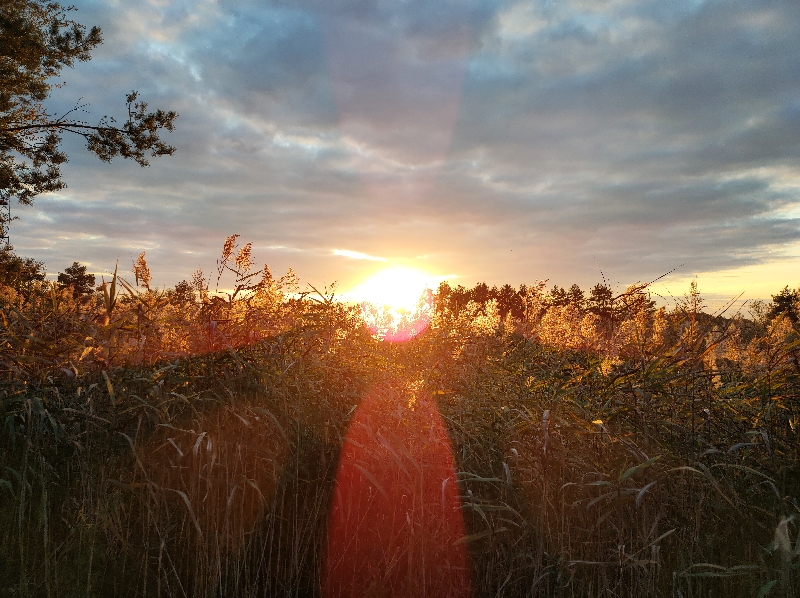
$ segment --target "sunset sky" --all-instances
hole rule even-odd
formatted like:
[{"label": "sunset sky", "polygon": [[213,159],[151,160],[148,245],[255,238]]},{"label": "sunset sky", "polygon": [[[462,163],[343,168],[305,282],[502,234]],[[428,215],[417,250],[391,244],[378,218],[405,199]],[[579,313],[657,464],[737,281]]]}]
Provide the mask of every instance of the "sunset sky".
[{"label": "sunset sky", "polygon": [[279,275],[292,266],[303,281],[317,285],[337,281],[344,290],[380,269],[396,266],[418,268],[457,284],[525,284],[540,279],[587,288],[604,276],[616,289],[678,269],[653,288],[662,295],[683,295],[694,276],[711,300],[739,294],[763,298],[800,282],[800,6],[797,1],[614,0],[525,2],[476,0],[139,1],[75,0],[77,21],[102,27],[105,40],[89,61],[61,73],[67,87],[55,90],[49,105],[53,112],[67,112],[78,100],[89,105],[80,117],[94,123],[106,114],[123,118],[125,94],[135,88],[152,106],[178,111],[177,130],[166,138],[178,151],[143,170],[128,160],[105,165],[84,150],[81,139],[64,139],[71,160],[63,169],[68,189],[37,199],[33,207],[14,207],[11,240],[19,254],[42,259],[53,274],[78,260],[92,271],[125,270],[145,250],[157,285],[173,285],[200,267],[211,272],[225,237],[235,232],[254,244],[255,257]]}]

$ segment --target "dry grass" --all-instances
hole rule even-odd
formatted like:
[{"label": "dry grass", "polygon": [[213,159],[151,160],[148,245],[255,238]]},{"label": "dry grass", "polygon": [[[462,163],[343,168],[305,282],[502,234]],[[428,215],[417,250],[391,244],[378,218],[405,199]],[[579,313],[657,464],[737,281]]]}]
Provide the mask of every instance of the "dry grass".
[{"label": "dry grass", "polygon": [[[500,318],[494,305],[471,304],[452,313],[440,308],[429,331],[405,345],[383,345],[370,337],[356,315],[326,292],[289,299],[282,293],[294,283],[292,275],[276,282],[266,268],[253,277],[248,246],[237,251],[234,237],[218,271],[233,278],[230,295],[214,295],[203,276],[196,276],[188,298],[112,280],[91,302],[77,303],[67,294],[42,286],[24,296],[3,290],[0,479],[0,596],[321,596],[329,514],[339,456],[355,409],[371,387],[393,386],[400,422],[417,417],[409,410],[419,395],[434,398],[453,448],[475,596],[796,596],[800,591],[798,335],[787,320],[761,321],[711,319],[692,309],[690,302],[672,312],[629,309],[625,318],[611,323],[563,309],[550,311],[533,291],[523,319]],[[409,436],[402,446],[412,455],[415,440]],[[147,267],[143,257],[138,263],[140,283]]]}]

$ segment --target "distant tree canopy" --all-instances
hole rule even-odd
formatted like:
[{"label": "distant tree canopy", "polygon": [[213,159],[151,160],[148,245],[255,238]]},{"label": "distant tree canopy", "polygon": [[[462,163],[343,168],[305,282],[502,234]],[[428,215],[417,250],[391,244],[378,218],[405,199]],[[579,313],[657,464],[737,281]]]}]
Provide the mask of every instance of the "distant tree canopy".
[{"label": "distant tree canopy", "polygon": [[788,317],[791,322],[796,324],[800,319],[800,289],[792,290],[787,286],[777,294],[772,296],[772,304],[767,316],[771,318],[784,314]]},{"label": "distant tree canopy", "polygon": [[92,50],[102,42],[101,29],[93,27],[87,32],[84,26],[68,18],[68,13],[76,9],[45,0],[3,0],[0,4],[0,200],[8,201],[15,196],[22,204],[30,204],[37,195],[65,188],[59,168],[68,158],[59,148],[62,133],[73,133],[85,137],[88,150],[107,162],[118,156],[133,159],[142,166],[148,166],[146,154],[154,157],[173,154],[175,149],[162,141],[159,136],[162,130],[172,131],[176,113],[163,111],[147,112],[147,103],[138,100],[136,91],[127,94],[127,120],[119,127],[113,118],[104,116],[95,126],[72,118],[74,110],[60,116],[49,113],[43,104],[54,88],[62,85],[52,81],[64,67],[72,67],[76,61],[88,61]]},{"label": "distant tree canopy", "polygon": [[490,288],[484,283],[478,283],[472,290],[459,285],[453,289],[447,282],[441,282],[437,292],[437,304],[439,309],[447,309],[453,313],[457,313],[467,306],[470,301],[483,304],[492,299],[496,300],[501,317],[505,317],[509,312],[514,317],[519,318],[523,317],[525,308],[524,297],[524,286],[519,292],[507,284],[499,288],[495,287]]},{"label": "distant tree canopy", "polygon": [[[581,315],[594,314],[606,329],[613,329],[617,324],[643,313],[653,313],[657,307],[647,291],[646,285],[632,285],[623,292],[617,294],[606,283],[599,283],[590,288],[588,297],[576,283],[567,289],[556,285],[546,291],[544,282],[531,286],[522,285],[516,289],[507,284],[499,288],[482,282],[469,289],[461,285],[452,288],[447,282],[441,282],[436,295],[436,310],[442,313],[459,314],[471,300],[481,306],[492,300],[496,301],[499,315],[504,319],[509,313],[513,318],[521,320],[532,316],[525,311],[534,308],[540,316],[552,309],[559,309],[571,306]],[[785,317],[796,326],[800,323],[800,289],[791,289],[787,286],[772,297],[772,302],[755,301],[751,303],[751,316],[761,326],[779,317]],[[676,309],[699,324],[720,323],[726,318],[704,312],[705,306],[696,283],[692,283],[690,291],[683,299],[678,301]],[[756,333],[756,329],[744,327],[742,331],[743,338],[748,341]]]},{"label": "distant tree canopy", "polygon": [[589,311],[604,319],[608,319],[612,316],[613,302],[613,292],[607,285],[598,283],[591,289],[588,301],[589,305]]},{"label": "distant tree canopy", "polygon": [[31,283],[36,282],[40,282],[45,280],[45,268],[43,262],[38,261],[31,258],[22,258],[11,251],[4,249],[0,249],[0,285],[10,287],[18,291],[23,291],[30,287]]},{"label": "distant tree canopy", "polygon": [[95,275],[87,273],[87,267],[74,261],[73,264],[58,275],[57,282],[65,287],[69,287],[73,290],[73,295],[76,299],[83,295],[89,294],[93,292],[96,281]]},{"label": "distant tree canopy", "polygon": [[506,284],[499,288],[495,286],[490,288],[484,281],[469,289],[460,285],[453,288],[446,282],[441,282],[437,292],[437,309],[458,313],[471,301],[484,306],[488,300],[496,300],[499,314],[503,317],[510,313],[514,318],[520,319],[524,317],[526,306],[526,299],[531,291],[537,294],[543,308],[574,306],[580,313],[591,313],[597,315],[602,321],[611,321],[618,318],[624,318],[644,310],[654,310],[655,304],[644,291],[644,287],[635,285],[616,296],[608,285],[600,283],[591,288],[588,298],[578,284],[574,284],[568,289],[554,285],[549,291],[537,290],[521,285],[518,290]]},{"label": "distant tree canopy", "polygon": [[190,283],[185,280],[183,280],[176,284],[174,288],[167,291],[167,296],[170,303],[177,306],[184,306],[194,304],[196,300],[196,293],[194,288]]}]

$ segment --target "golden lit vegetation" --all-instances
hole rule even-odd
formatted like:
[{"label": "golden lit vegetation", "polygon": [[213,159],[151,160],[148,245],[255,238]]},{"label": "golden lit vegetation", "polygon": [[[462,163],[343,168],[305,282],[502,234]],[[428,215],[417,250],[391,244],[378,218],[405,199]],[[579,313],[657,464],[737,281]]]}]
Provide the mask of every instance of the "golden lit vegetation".
[{"label": "golden lit vegetation", "polygon": [[355,408],[370,387],[392,387],[399,401],[391,417],[419,417],[418,398],[431,397],[438,407],[454,452],[475,596],[796,596],[800,588],[799,462],[798,333],[790,312],[769,314],[762,305],[751,319],[705,315],[696,286],[675,309],[656,309],[641,286],[616,296],[597,285],[588,299],[537,284],[519,289],[439,289],[431,328],[406,344],[388,345],[372,339],[355,309],[336,301],[331,291],[302,293],[292,272],[276,280],[267,267],[255,271],[250,244],[238,248],[236,236],[228,238],[211,280],[201,271],[169,291],[154,289],[144,253],[136,262],[132,282],[115,274],[87,295],[25,275],[0,290],[3,380],[0,389],[0,596],[238,596],[319,595],[331,494],[343,438]]}]

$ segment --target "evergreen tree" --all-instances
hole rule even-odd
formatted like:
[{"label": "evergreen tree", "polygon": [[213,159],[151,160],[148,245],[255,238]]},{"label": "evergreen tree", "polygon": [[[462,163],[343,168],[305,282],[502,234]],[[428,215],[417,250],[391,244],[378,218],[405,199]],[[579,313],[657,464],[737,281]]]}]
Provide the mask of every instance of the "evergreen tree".
[{"label": "evergreen tree", "polygon": [[522,298],[513,287],[508,284],[504,284],[497,292],[498,309],[500,316],[504,318],[510,312],[514,318],[522,318],[524,314],[524,302]]},{"label": "evergreen tree", "polygon": [[466,307],[471,298],[471,291],[467,289],[462,285],[459,285],[451,291],[449,300],[450,308],[453,313],[457,313]]},{"label": "evergreen tree", "polygon": [[[62,86],[54,80],[64,67],[71,67],[78,61],[88,61],[92,50],[103,41],[100,29],[94,26],[87,32],[86,27],[69,18],[69,13],[76,9],[45,0],[3,0],[0,4],[0,199],[8,201],[15,196],[20,203],[30,204],[37,195],[65,188],[59,166],[68,160],[60,148],[61,136],[67,132],[85,137],[88,150],[107,162],[118,156],[133,159],[142,166],[148,166],[147,153],[152,157],[172,154],[175,149],[159,139],[160,130],[172,131],[176,113],[163,111],[147,112],[147,103],[139,101],[136,91],[127,94],[127,118],[120,127],[113,118],[104,117],[95,125],[73,119],[71,113],[59,116],[49,113],[43,104],[54,88]],[[0,222],[0,228],[8,225]]]},{"label": "evergreen tree", "polygon": [[559,287],[558,285],[554,285],[549,294],[549,302],[551,306],[561,307],[566,306],[569,302],[569,297],[567,293],[563,287]]},{"label": "evergreen tree", "polygon": [[777,294],[772,296],[772,305],[768,313],[769,317],[773,318],[785,313],[792,323],[797,323],[800,318],[800,289],[796,290],[789,290],[788,284],[784,289]]},{"label": "evergreen tree", "polygon": [[78,298],[83,295],[89,294],[93,292],[96,281],[95,275],[87,273],[87,267],[74,261],[73,264],[58,275],[57,282],[63,286],[72,288],[74,298]]},{"label": "evergreen tree", "polygon": [[583,291],[578,284],[573,284],[567,291],[567,295],[569,303],[573,305],[582,311],[585,309],[585,305],[586,301]]},{"label": "evergreen tree", "polygon": [[590,290],[590,294],[587,302],[588,306],[588,311],[595,314],[605,320],[610,320],[613,315],[612,304],[613,294],[611,288],[605,284],[598,283]]},{"label": "evergreen tree", "polygon": [[471,294],[471,299],[477,303],[484,304],[490,299],[490,290],[488,286],[485,282],[480,282],[472,289]]},{"label": "evergreen tree", "polygon": [[24,291],[28,289],[32,283],[44,281],[45,277],[44,263],[30,258],[23,258],[17,255],[10,249],[2,249],[0,252],[0,284],[13,288],[18,291]]}]

